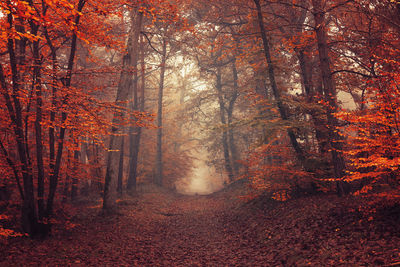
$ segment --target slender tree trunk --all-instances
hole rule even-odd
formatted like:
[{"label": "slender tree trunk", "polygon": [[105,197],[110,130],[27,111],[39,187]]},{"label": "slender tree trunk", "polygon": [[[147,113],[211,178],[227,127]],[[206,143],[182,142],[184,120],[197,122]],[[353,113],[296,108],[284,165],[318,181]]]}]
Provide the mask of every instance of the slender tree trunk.
[{"label": "slender tree trunk", "polygon": [[157,125],[157,142],[156,163],[155,180],[155,184],[162,186],[163,184],[163,175],[162,152],[162,108],[164,84],[164,80],[166,65],[167,42],[164,38],[161,59],[161,63],[160,76],[158,96],[158,102]]},{"label": "slender tree trunk", "polygon": [[[132,172],[131,170],[128,182],[128,186],[131,185],[131,186],[132,187],[128,188],[131,192],[136,192],[137,182],[137,175],[138,159],[142,129],[141,127],[137,127],[135,138],[133,146],[134,150],[134,152],[131,159],[132,159],[132,164],[131,162],[130,167],[132,168]],[[141,95],[139,103],[139,111],[144,112],[145,108],[145,76],[144,45],[144,40],[142,36],[141,41],[141,91],[140,95]]]},{"label": "slender tree trunk", "polygon": [[234,106],[238,96],[239,96],[238,89],[239,89],[238,84],[238,75],[236,65],[236,60],[234,60],[232,64],[233,84],[233,91],[229,104],[227,111],[228,127],[228,138],[230,153],[232,161],[233,171],[235,176],[238,176],[239,172],[239,164],[238,162],[239,158],[239,154],[235,143],[234,134],[234,130],[232,125],[233,113]]},{"label": "slender tree trunk", "polygon": [[118,126],[124,116],[123,108],[125,107],[124,102],[128,100],[132,83],[132,68],[136,66],[132,64],[137,61],[138,51],[138,42],[141,26],[141,16],[139,16],[137,10],[131,10],[131,30],[128,38],[126,54],[123,58],[123,65],[117,92],[116,103],[120,106],[121,110],[115,113],[113,119],[112,135],[110,136],[109,151],[107,155],[107,160],[103,199],[103,210],[111,210],[115,208],[117,191],[117,180],[119,160],[118,154],[121,144],[122,139],[121,136],[116,136],[119,130]]},{"label": "slender tree trunk", "polygon": [[24,199],[24,195],[19,175],[18,170],[14,162],[9,155],[4,145],[0,139],[0,147],[1,151],[6,159],[7,162],[11,169],[12,169],[15,179],[18,189],[20,196],[22,200]]},{"label": "slender tree trunk", "polygon": [[[57,189],[59,174],[63,152],[64,140],[66,129],[65,127],[61,127],[58,140],[57,155],[56,153],[54,168],[52,175],[50,177],[50,181],[49,192],[47,202],[46,217],[52,216],[53,211],[53,207],[55,194]],[[77,35],[75,31],[72,37],[69,57],[67,69],[67,74],[63,82],[65,87],[68,88],[71,86],[72,72],[75,58],[77,42]],[[81,12],[87,0],[79,0],[77,8],[78,13]],[[62,111],[61,120],[62,125],[66,120],[68,115]],[[75,25],[79,25],[80,15],[78,14],[74,20]]]},{"label": "slender tree trunk", "polygon": [[[288,113],[284,104],[282,100],[281,93],[277,85],[275,77],[275,66],[272,60],[270,50],[270,45],[266,33],[263,20],[263,15],[260,3],[260,0],[253,0],[256,6],[257,12],[257,17],[264,49],[264,55],[266,59],[268,67],[268,74],[273,94],[277,104],[282,120],[288,120],[289,118]],[[305,157],[304,152],[297,140],[295,134],[293,130],[289,128],[287,131],[292,146],[300,163],[304,166],[305,164]]]},{"label": "slender tree trunk", "polygon": [[[81,145],[80,158],[80,162],[83,164],[87,165],[88,161],[89,153],[88,142],[88,138],[85,138]],[[81,192],[79,192],[83,195],[88,195],[91,181],[91,180],[88,176],[88,178],[83,180],[82,182],[83,184],[81,188]]]},{"label": "slender tree trunk", "polygon": [[[299,61],[300,70],[300,74],[302,78],[303,82],[304,89],[306,94],[307,100],[310,103],[314,103],[317,95],[315,90],[312,85],[312,72],[307,63],[308,61],[306,60],[304,50],[299,50],[296,54]],[[312,110],[310,113],[313,121],[316,134],[316,138],[318,142],[319,146],[319,151],[323,156],[327,151],[327,137],[326,135],[327,131],[326,126],[326,121],[322,118],[323,114],[320,114],[320,112]]]},{"label": "slender tree trunk", "polygon": [[[12,85],[11,96],[8,88],[3,70],[0,64],[0,78],[3,89],[3,94],[10,117],[13,124],[13,128],[15,135],[19,160],[21,164],[21,169],[22,173],[24,196],[21,212],[22,212],[21,221],[24,231],[32,236],[35,234],[37,226],[37,215],[35,206],[35,202],[33,180],[31,167],[28,160],[28,153],[27,148],[24,143],[25,137],[23,129],[22,108],[19,98],[20,84],[20,75],[18,67],[18,60],[20,65],[24,65],[25,44],[20,39],[19,44],[19,56],[16,54],[17,46],[12,38],[7,39],[7,52],[8,52],[11,69],[11,77]],[[12,13],[7,14],[7,21],[9,26],[9,30],[13,32],[14,18]],[[15,29],[19,32],[25,31],[16,25]],[[7,0],[7,4],[11,6],[11,2]]]},{"label": "slender tree trunk", "polygon": [[[42,131],[42,96],[41,73],[41,64],[39,46],[39,40],[33,42],[33,55],[35,64],[33,72],[33,77],[34,89],[36,93],[36,113],[35,126],[36,148],[37,175],[37,191],[38,213],[38,218],[40,222],[43,219],[45,210],[44,193],[44,171],[43,154]],[[39,27],[33,23],[31,23],[31,30],[33,35],[37,35],[38,29]]]},{"label": "slender tree trunk", "polygon": [[99,160],[101,151],[104,151],[98,147],[100,146],[94,143],[93,142],[92,150],[91,154],[93,158],[93,165],[96,166],[92,171],[93,176],[97,179],[96,180],[94,184],[95,190],[99,191],[99,192],[103,190],[103,183],[100,179],[103,175],[103,171]]},{"label": "slender tree trunk", "polygon": [[76,200],[76,199],[78,195],[78,191],[79,181],[76,176],[78,171],[78,165],[80,157],[80,151],[75,149],[74,154],[73,167],[74,171],[71,182],[71,199],[72,201]]},{"label": "slender tree trunk", "polygon": [[[129,142],[130,146],[129,155],[129,172],[128,176],[127,189],[132,192],[136,190],[136,180],[137,164],[138,148],[139,144],[137,144],[137,139],[138,127],[130,125],[129,130]],[[136,111],[138,108],[138,75],[137,62],[135,62],[135,68],[136,70],[134,74],[133,85],[133,96],[134,100],[132,110]]]},{"label": "slender tree trunk", "polygon": [[52,65],[52,82],[51,87],[52,91],[51,98],[50,124],[49,129],[49,164],[50,170],[54,170],[55,160],[55,116],[56,114],[54,110],[56,105],[57,82],[57,59],[56,48],[54,47],[49,35],[46,27],[44,27],[44,34],[46,38],[47,43],[49,46],[51,51]]},{"label": "slender tree trunk", "polygon": [[70,183],[70,179],[69,170],[72,166],[71,165],[71,155],[70,150],[67,150],[67,160],[66,165],[67,163],[67,169],[65,172],[65,177],[63,187],[63,197],[62,202],[65,203],[68,201],[70,193],[69,185]]},{"label": "slender tree trunk", "polygon": [[216,77],[216,88],[218,96],[219,107],[220,113],[220,119],[223,126],[222,133],[222,140],[224,159],[225,165],[225,169],[228,175],[229,181],[232,182],[234,178],[229,152],[228,133],[227,129],[226,128],[225,105],[223,97],[222,84],[222,80],[221,68],[217,66]]},{"label": "slender tree trunk", "polygon": [[[320,67],[325,99],[329,104],[326,109],[328,126],[329,126],[329,139],[332,157],[332,163],[334,170],[335,177],[339,179],[345,175],[345,162],[342,153],[342,146],[341,139],[337,132],[336,128],[338,125],[338,121],[334,115],[334,113],[338,111],[337,94],[333,77],[331,74],[331,66],[327,41],[327,32],[325,22],[325,12],[323,7],[326,3],[325,0],[312,0],[313,8],[313,12],[315,23],[315,29],[318,46],[318,52],[320,63]],[[337,186],[339,195],[345,194],[344,184],[338,181]]]},{"label": "slender tree trunk", "polygon": [[[266,80],[263,71],[258,68],[253,68],[255,80],[256,80],[256,87],[255,89],[257,94],[261,95],[267,100],[271,100],[273,97],[271,93],[271,92],[266,85]],[[267,119],[273,119],[270,117],[272,116],[267,113],[265,113],[265,108],[263,104],[258,104],[257,106],[258,112],[259,114]],[[270,141],[268,137],[268,130],[266,126],[264,125],[263,130],[262,128],[263,133],[261,142],[267,145]],[[264,164],[272,164],[272,155],[270,154],[266,154],[265,158],[263,160]],[[247,168],[245,169],[248,169],[248,165]]]},{"label": "slender tree trunk", "polygon": [[[129,171],[127,185],[127,190],[131,192],[131,193],[136,191],[137,170],[138,162],[138,157],[140,141],[141,128],[137,126],[130,126],[129,131],[129,137],[130,137],[129,141],[130,145],[129,156]],[[133,84],[133,106],[132,110],[136,111],[139,108],[138,105],[138,61],[136,57],[136,61],[133,63],[135,67],[134,77]],[[141,38],[140,45],[140,54],[144,53],[143,52],[143,41]],[[143,16],[140,12],[140,25],[142,25]],[[138,55],[142,57],[144,55]]]},{"label": "slender tree trunk", "polygon": [[[318,144],[319,151],[322,156],[327,153],[328,145],[328,130],[326,126],[326,121],[321,117],[325,114],[321,114],[319,111],[311,110],[310,113],[312,120],[314,124],[315,134]],[[311,78],[312,74],[307,65],[307,61],[305,58],[304,51],[302,50],[297,51],[297,55],[299,62],[300,68],[300,72],[302,79],[308,102],[312,104],[315,100],[316,92],[312,87]]]},{"label": "slender tree trunk", "polygon": [[132,132],[130,132],[130,154],[129,169],[129,173],[127,186],[127,190],[131,193],[136,192],[137,182],[137,175],[138,157],[140,142],[140,137],[141,129],[138,127],[132,128]]},{"label": "slender tree trunk", "polygon": [[123,191],[122,186],[123,188],[123,181],[124,163],[125,138],[123,135],[122,138],[120,150],[119,161],[118,174],[117,191],[119,196],[122,196]]},{"label": "slender tree trunk", "polygon": [[69,189],[70,180],[70,176],[67,172],[65,175],[65,178],[63,186],[64,186],[63,190],[63,194],[62,203],[67,203],[70,193],[69,195],[70,190]]}]

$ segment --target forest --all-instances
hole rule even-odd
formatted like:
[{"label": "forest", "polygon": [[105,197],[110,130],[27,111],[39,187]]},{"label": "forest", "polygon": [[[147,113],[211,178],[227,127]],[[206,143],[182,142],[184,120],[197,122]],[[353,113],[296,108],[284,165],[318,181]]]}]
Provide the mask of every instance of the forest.
[{"label": "forest", "polygon": [[400,0],[27,0],[0,0],[0,266],[372,266],[400,266]]}]

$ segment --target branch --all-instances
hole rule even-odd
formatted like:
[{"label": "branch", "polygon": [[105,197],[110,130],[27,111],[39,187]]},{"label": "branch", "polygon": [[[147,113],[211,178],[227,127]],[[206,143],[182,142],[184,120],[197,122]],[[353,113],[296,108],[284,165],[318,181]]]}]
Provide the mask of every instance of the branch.
[{"label": "branch", "polygon": [[337,70],[333,72],[331,72],[331,76],[333,76],[335,74],[345,72],[345,73],[349,73],[359,75],[366,78],[374,78],[378,76],[373,76],[359,72],[351,70]]},{"label": "branch", "polygon": [[148,43],[152,49],[156,52],[161,55],[162,53],[158,50],[152,45],[151,41],[145,32],[141,31],[141,34],[145,37],[148,42]]},{"label": "branch", "polygon": [[335,9],[345,5],[351,2],[354,2],[354,0],[348,0],[346,1],[333,6],[330,8],[326,10],[326,14],[327,13]]},{"label": "branch", "polygon": [[8,164],[11,168],[13,171],[17,184],[21,198],[24,200],[24,195],[22,187],[18,173],[18,171],[15,164],[9,156],[9,155],[5,147],[1,141],[0,139],[0,147],[2,152],[5,157]]}]

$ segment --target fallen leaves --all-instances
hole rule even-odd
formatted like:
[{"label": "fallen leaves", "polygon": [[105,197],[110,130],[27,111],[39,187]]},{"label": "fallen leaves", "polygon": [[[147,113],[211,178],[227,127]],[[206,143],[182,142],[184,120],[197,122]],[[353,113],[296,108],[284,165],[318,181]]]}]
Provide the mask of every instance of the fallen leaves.
[{"label": "fallen leaves", "polygon": [[398,245],[400,240],[399,224],[385,215],[395,213],[391,208],[379,213],[379,207],[372,220],[368,220],[371,215],[360,212],[359,206],[369,202],[354,197],[342,198],[324,195],[290,200],[286,202],[264,201],[262,207],[254,201],[247,204],[232,200],[237,197],[229,190],[209,196],[185,196],[162,192],[147,193],[120,201],[119,213],[106,217],[99,215],[100,208],[96,210],[89,205],[80,209],[77,215],[67,221],[73,229],[64,228],[45,241],[38,241],[27,239],[14,239],[0,251],[0,265],[12,262],[17,262],[26,266],[32,265],[117,266],[256,266],[303,265],[320,266],[349,265],[388,265],[400,261]]}]

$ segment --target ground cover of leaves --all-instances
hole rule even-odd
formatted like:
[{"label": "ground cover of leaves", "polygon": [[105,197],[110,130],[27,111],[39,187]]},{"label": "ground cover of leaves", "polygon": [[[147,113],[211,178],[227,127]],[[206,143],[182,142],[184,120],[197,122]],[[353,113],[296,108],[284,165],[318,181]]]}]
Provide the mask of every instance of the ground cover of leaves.
[{"label": "ground cover of leaves", "polygon": [[136,197],[127,197],[119,201],[119,213],[107,216],[100,214],[100,205],[84,205],[75,210],[76,214],[69,223],[71,227],[54,229],[52,236],[45,240],[31,240],[27,238],[17,238],[9,240],[0,247],[0,266],[309,266],[394,266],[400,262],[400,222],[397,207],[383,208],[371,214],[366,213],[360,209],[361,201],[353,197],[341,198],[326,195],[314,196],[291,200],[283,203],[261,200],[244,204],[228,191],[222,192],[207,196],[185,196],[171,193],[165,190],[149,190]]}]

